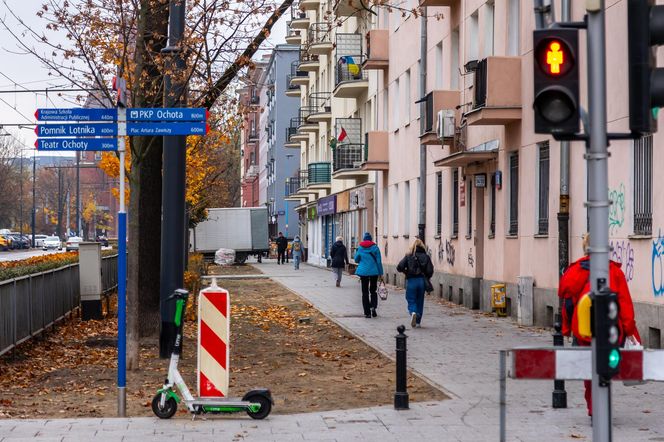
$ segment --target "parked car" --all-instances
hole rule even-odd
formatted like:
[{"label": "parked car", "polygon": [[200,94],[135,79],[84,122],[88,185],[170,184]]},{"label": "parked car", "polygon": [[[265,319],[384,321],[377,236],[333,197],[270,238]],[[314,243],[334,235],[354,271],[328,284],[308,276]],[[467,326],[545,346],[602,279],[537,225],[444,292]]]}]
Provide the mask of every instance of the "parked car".
[{"label": "parked car", "polygon": [[66,251],[71,251],[80,249],[79,248],[79,244],[84,240],[80,237],[76,236],[72,236],[67,239],[66,244]]},{"label": "parked car", "polygon": [[49,236],[41,234],[37,234],[34,238],[35,238],[35,242],[34,247],[39,248],[43,247],[44,245],[44,240]]},{"label": "parked car", "polygon": [[24,236],[19,235],[21,234],[11,234],[12,240],[15,249],[28,249],[30,248],[30,244],[29,240]]},{"label": "parked car", "polygon": [[62,244],[60,238],[56,236],[50,236],[46,238],[45,238],[43,242],[43,250],[48,250],[53,249],[62,250]]}]

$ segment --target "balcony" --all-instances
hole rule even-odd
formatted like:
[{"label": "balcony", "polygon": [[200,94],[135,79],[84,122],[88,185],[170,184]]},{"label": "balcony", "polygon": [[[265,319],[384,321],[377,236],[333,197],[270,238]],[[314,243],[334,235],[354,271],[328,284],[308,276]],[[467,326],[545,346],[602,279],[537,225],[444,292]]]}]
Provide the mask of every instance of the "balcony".
[{"label": "balcony", "polygon": [[337,145],[333,152],[333,177],[336,179],[355,179],[366,176],[366,171],[362,169],[362,165],[366,162],[367,157],[366,152],[366,148],[364,144],[354,144],[348,143]]},{"label": "balcony", "polygon": [[466,119],[469,126],[478,125],[507,125],[521,120],[522,116],[521,79],[521,57],[489,57],[480,61],[475,72],[475,78],[473,90],[474,97],[472,110],[465,114]]},{"label": "balcony", "polygon": [[453,141],[453,139],[439,137],[439,124],[438,117],[439,111],[449,115],[453,114],[453,129],[457,126],[460,119],[460,115],[457,109],[460,104],[460,91],[444,90],[435,90],[427,94],[424,99],[425,103],[425,119],[424,130],[420,135],[420,143],[427,145],[442,145]]},{"label": "balcony", "polygon": [[300,9],[299,2],[291,4],[291,20],[289,24],[290,28],[295,29],[299,29],[304,30],[308,29],[311,20],[310,19],[305,12]]},{"label": "balcony", "polygon": [[347,55],[338,57],[335,72],[335,88],[332,95],[337,98],[358,98],[367,92],[369,84],[366,71],[362,65],[364,57],[360,55]]},{"label": "balcony", "polygon": [[305,10],[317,10],[321,2],[321,0],[300,0],[300,9]]},{"label": "balcony", "polygon": [[460,0],[421,0],[419,4],[420,7],[449,7],[453,8],[459,5]]},{"label": "balcony", "polygon": [[334,5],[333,10],[334,14],[338,17],[347,17],[352,16],[363,10],[361,5],[360,0],[333,0]]},{"label": "balcony", "polygon": [[317,72],[320,68],[319,55],[309,53],[307,50],[300,50],[300,57],[298,67],[298,71],[309,72]]},{"label": "balcony", "polygon": [[287,88],[285,94],[286,96],[291,97],[295,97],[299,98],[301,93],[300,86],[298,85],[292,85],[291,83],[291,79],[292,75],[288,74],[286,79],[287,81]]},{"label": "balcony", "polygon": [[253,178],[258,176],[259,175],[258,166],[254,164],[248,167],[245,173],[245,177],[248,178]]},{"label": "balcony", "polygon": [[330,123],[332,119],[331,106],[331,93],[327,92],[316,92],[310,94],[308,98],[308,107],[310,111],[307,117],[307,121],[315,123],[323,122]]},{"label": "balcony", "polygon": [[312,24],[309,29],[308,36],[308,41],[309,53],[319,55],[329,55],[332,51],[334,47],[330,37],[332,30],[332,24],[325,22],[318,22]]},{"label": "balcony", "polygon": [[308,188],[313,189],[323,189],[330,188],[331,178],[331,164],[328,162],[317,162],[313,163],[309,163],[307,172]]},{"label": "balcony", "polygon": [[299,117],[294,117],[290,119],[290,125],[288,129],[290,130],[290,134],[288,140],[289,142],[293,142],[308,141],[309,139],[309,132],[303,132],[299,130],[306,122],[305,120],[298,116]]},{"label": "balcony", "polygon": [[362,170],[385,171],[389,169],[389,150],[388,131],[371,131],[366,134],[366,156],[365,161],[362,166]]},{"label": "balcony", "polygon": [[367,46],[367,57],[363,61],[363,68],[369,70],[381,70],[386,71],[389,67],[389,31],[385,29],[375,29],[368,32],[366,36]]},{"label": "balcony", "polygon": [[285,199],[298,200],[302,197],[297,197],[296,195],[300,187],[300,180],[299,175],[296,174],[294,177],[286,178],[285,187]]},{"label": "balcony", "polygon": [[302,31],[298,29],[298,30],[288,27],[288,30],[287,35],[285,38],[287,44],[296,45],[301,45],[302,43]]},{"label": "balcony", "polygon": [[308,120],[309,115],[311,114],[313,109],[309,106],[302,106],[299,110],[299,117],[300,125],[298,128],[298,133],[316,133],[319,129],[319,123]]},{"label": "balcony", "polygon": [[300,141],[293,140],[292,137],[297,134],[297,127],[293,127],[289,126],[290,127],[286,127],[286,131],[284,147],[289,148],[300,148]]}]

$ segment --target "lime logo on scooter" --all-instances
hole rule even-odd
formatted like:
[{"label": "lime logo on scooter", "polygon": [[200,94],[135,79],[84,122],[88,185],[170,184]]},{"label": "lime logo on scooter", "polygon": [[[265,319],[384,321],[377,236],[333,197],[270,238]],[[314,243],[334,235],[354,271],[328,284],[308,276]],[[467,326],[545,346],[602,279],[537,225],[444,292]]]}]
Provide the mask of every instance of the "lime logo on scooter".
[{"label": "lime logo on scooter", "polygon": [[[202,413],[233,413],[245,411],[252,419],[263,419],[270,414],[273,402],[270,390],[266,389],[251,390],[241,398],[213,397],[196,397],[192,395],[178,370],[178,364],[181,350],[184,320],[183,320],[189,294],[187,290],[178,289],[167,299],[176,301],[175,315],[174,320],[177,332],[169,363],[168,377],[162,388],[158,390],[152,401],[152,410],[157,417],[167,419],[173,416],[177,410],[177,404],[182,401],[175,390],[179,392],[188,410],[195,416]],[[216,284],[216,278],[212,277],[211,288],[202,290],[198,300],[207,291],[206,295],[215,294],[223,294],[226,305],[225,312],[230,312],[230,304],[227,291],[219,288]],[[199,302],[199,307],[203,303]],[[229,367],[224,367],[227,371]]]}]

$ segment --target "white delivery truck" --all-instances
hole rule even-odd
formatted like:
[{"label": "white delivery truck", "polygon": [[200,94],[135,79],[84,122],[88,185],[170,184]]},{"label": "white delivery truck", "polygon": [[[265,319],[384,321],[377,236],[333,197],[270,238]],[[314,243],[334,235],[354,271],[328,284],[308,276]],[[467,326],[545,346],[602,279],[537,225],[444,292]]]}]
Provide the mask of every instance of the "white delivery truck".
[{"label": "white delivery truck", "polygon": [[259,259],[269,251],[268,214],[266,207],[245,207],[241,208],[208,208],[208,216],[206,220],[200,223],[190,230],[190,245],[193,251],[203,254],[206,260],[213,260],[216,251],[222,248],[235,250],[235,262],[244,263],[249,255],[256,255]]}]

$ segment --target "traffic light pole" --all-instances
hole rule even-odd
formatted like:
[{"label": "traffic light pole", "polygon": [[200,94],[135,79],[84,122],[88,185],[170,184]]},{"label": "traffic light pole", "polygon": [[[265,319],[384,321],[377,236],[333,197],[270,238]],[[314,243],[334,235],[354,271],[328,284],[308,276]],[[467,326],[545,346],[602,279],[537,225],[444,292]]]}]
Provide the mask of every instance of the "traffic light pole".
[{"label": "traffic light pole", "polygon": [[[589,148],[586,155],[589,185],[587,207],[590,223],[590,246],[589,250],[590,262],[590,283],[593,296],[604,296],[600,283],[609,281],[609,259],[608,214],[610,203],[608,199],[608,147],[606,101],[605,15],[604,8],[604,0],[593,2],[587,2],[587,29],[589,109],[590,125],[590,139]],[[592,392],[593,442],[606,442],[612,440],[610,382],[601,382],[597,372],[597,363],[596,358],[597,346],[596,337],[592,341],[593,365]]]}]

